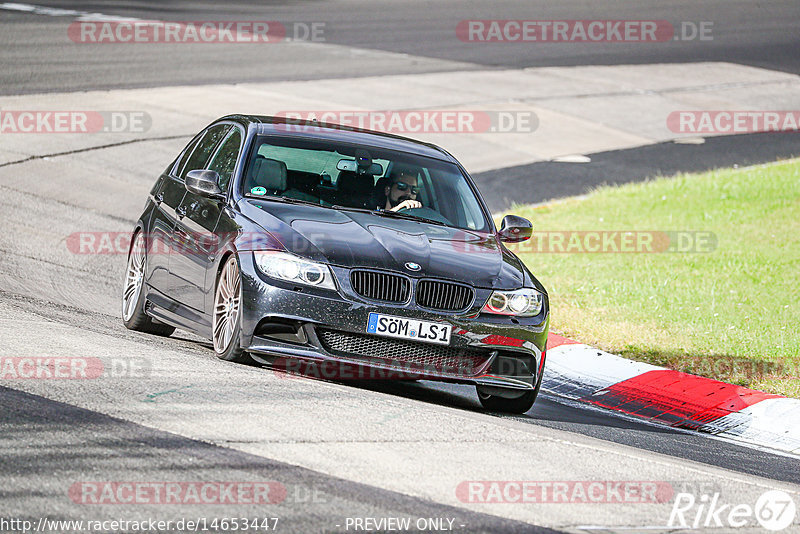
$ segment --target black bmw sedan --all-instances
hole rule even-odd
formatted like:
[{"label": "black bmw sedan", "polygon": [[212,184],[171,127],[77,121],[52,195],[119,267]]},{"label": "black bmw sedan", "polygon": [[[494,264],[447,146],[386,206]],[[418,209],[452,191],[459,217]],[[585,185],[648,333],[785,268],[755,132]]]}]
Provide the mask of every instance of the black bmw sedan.
[{"label": "black bmw sedan", "polygon": [[217,357],[233,362],[255,361],[288,371],[326,368],[330,378],[378,378],[435,380],[476,385],[481,403],[489,410],[523,413],[532,407],[541,384],[549,322],[548,297],[544,287],[504,244],[528,240],[533,228],[527,220],[508,214],[498,230],[474,183],[459,162],[441,148],[402,137],[326,124],[271,117],[234,115],[218,119],[194,137],[157,180],[133,232],[122,299],[123,322],[129,329],[169,336],[177,326],[212,340]]}]

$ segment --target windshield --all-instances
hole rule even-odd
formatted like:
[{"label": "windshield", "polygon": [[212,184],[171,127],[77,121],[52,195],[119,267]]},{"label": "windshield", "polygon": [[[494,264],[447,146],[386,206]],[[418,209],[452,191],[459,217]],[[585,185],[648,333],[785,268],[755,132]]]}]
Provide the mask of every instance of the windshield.
[{"label": "windshield", "polygon": [[489,227],[479,203],[467,180],[458,167],[452,163],[401,152],[370,147],[363,147],[328,141],[260,136],[255,141],[256,149],[251,152],[243,180],[243,193],[249,197],[279,197],[288,200],[309,202],[318,206],[381,211],[382,215],[412,216],[421,220],[469,230],[488,231]]}]

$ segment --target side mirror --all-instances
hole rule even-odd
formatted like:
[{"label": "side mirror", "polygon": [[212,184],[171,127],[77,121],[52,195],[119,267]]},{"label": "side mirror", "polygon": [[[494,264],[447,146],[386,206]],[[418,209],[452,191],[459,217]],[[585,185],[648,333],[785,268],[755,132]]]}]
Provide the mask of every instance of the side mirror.
[{"label": "side mirror", "polygon": [[185,180],[185,187],[188,191],[204,197],[219,200],[225,199],[225,195],[222,191],[219,185],[219,176],[217,172],[212,170],[192,170],[187,173]]},{"label": "side mirror", "polygon": [[533,230],[533,226],[531,222],[525,218],[514,215],[508,215],[503,218],[501,227],[498,233],[499,239],[504,242],[511,243],[526,241],[532,236]]}]

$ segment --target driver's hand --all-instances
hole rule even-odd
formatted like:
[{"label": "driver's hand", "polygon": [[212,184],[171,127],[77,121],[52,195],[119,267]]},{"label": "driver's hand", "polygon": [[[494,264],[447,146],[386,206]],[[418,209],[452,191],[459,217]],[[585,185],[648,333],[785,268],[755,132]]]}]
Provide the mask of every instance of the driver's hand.
[{"label": "driver's hand", "polygon": [[414,209],[422,207],[422,203],[416,200],[407,199],[403,201],[396,206],[390,209],[390,211],[397,211],[403,209]]}]

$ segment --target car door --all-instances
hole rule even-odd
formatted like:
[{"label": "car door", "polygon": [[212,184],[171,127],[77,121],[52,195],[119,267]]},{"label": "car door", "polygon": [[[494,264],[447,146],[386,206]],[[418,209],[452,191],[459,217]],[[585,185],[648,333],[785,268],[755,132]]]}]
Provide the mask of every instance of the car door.
[{"label": "car door", "polygon": [[163,173],[152,192],[152,200],[155,206],[149,228],[148,240],[149,244],[146,275],[149,287],[168,295],[170,287],[169,259],[173,244],[173,233],[177,218],[176,211],[184,197],[186,192],[181,172],[203,133],[196,136],[184,149],[171,167]]},{"label": "car door", "polygon": [[[174,249],[170,262],[170,270],[174,284],[173,288],[176,300],[188,307],[205,314],[209,289],[205,273],[215,260],[219,242],[214,232],[225,202],[205,197],[188,191],[177,210],[178,219],[174,232],[175,243],[181,243],[180,254]],[[226,192],[239,154],[243,138],[243,132],[237,127],[228,124],[226,129],[219,134],[220,139],[205,165],[197,168],[214,170],[220,175],[219,186]]]}]

